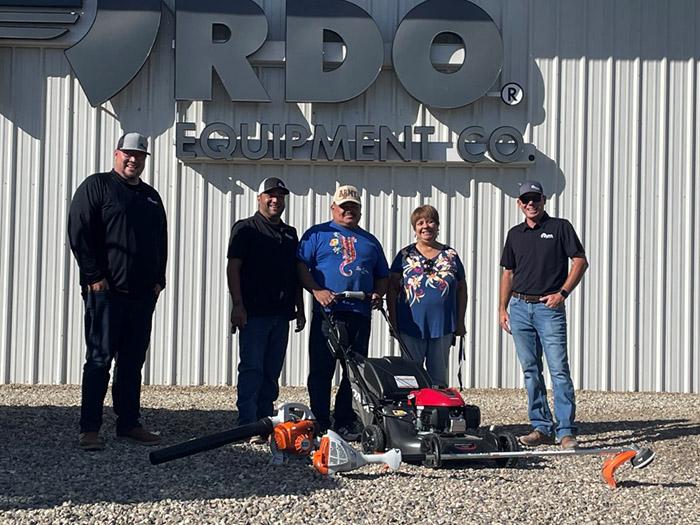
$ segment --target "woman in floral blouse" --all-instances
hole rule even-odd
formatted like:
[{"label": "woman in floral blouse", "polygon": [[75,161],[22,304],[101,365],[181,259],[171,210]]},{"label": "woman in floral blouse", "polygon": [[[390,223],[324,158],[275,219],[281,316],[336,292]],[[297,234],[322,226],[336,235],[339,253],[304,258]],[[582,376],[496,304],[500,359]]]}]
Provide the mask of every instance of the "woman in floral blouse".
[{"label": "woman in floral blouse", "polygon": [[392,265],[387,303],[390,319],[399,332],[412,359],[425,364],[426,369],[434,384],[447,386],[448,358],[455,335],[460,336],[466,333],[464,321],[467,299],[467,292],[464,268],[456,250],[437,241],[439,229],[439,214],[433,206],[425,205],[415,209],[411,216],[411,223],[416,235],[416,242],[405,247],[396,255]]}]

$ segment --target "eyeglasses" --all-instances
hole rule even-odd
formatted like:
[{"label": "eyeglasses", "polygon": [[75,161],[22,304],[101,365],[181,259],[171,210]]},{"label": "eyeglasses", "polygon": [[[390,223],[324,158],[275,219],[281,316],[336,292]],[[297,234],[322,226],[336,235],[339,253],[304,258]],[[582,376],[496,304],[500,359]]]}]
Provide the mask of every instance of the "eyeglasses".
[{"label": "eyeglasses", "polygon": [[434,261],[431,259],[426,259],[422,261],[422,266],[424,273],[430,273],[433,269],[434,265]]},{"label": "eyeglasses", "polygon": [[527,194],[519,197],[520,202],[525,205],[531,202],[537,203],[541,202],[542,198],[542,194]]}]

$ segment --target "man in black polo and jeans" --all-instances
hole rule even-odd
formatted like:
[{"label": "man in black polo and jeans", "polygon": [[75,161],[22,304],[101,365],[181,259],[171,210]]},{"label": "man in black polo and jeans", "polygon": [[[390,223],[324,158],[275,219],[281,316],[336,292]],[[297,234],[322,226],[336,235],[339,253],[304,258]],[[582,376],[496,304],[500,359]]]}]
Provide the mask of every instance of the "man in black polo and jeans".
[{"label": "man in black polo and jeans", "polygon": [[[502,328],[513,335],[518,357],[524,373],[525,386],[528,394],[528,413],[533,430],[530,434],[520,437],[520,442],[528,447],[555,443],[555,435],[564,450],[576,448],[575,396],[568,363],[565,300],[578,284],[588,266],[583,247],[573,227],[567,220],[550,217],[544,210],[546,199],[542,185],[536,181],[528,181],[521,184],[518,205],[525,216],[525,221],[509,230],[500,264],[504,267],[500,288],[499,322]],[[555,426],[547,400],[547,394],[543,373],[543,351],[546,358],[554,389],[554,404]]]},{"label": "man in black polo and jeans", "polygon": [[[285,208],[285,199],[289,192],[282,180],[273,177],[264,179],[258,189],[258,211],[252,217],[237,221],[232,228],[228,252],[227,279],[233,303],[231,316],[232,332],[240,331],[239,345],[240,357],[238,369],[237,393],[238,425],[248,424],[273,414],[274,405],[279,393],[278,381],[284,362],[288,339],[289,321],[296,318],[296,332],[301,331],[305,324],[302,292],[297,280],[295,255],[298,242],[296,230],[282,221],[281,216]],[[253,443],[262,443],[262,439],[252,438]]]},{"label": "man in black polo and jeans", "polygon": [[76,190],[69,210],[68,231],[70,245],[80,270],[80,283],[85,306],[86,361],[83,370],[79,446],[84,450],[102,450],[105,442],[98,434],[102,424],[103,403],[107,391],[112,360],[116,358],[112,391],[114,411],[117,415],[116,432],[120,439],[147,446],[160,444],[160,436],[144,429],[140,422],[140,403],[141,373],[150,339],[152,317],[158,296],[164,287],[167,255],[167,231],[165,210],[158,192],[140,179],[147,156],[147,139],[138,133],[127,133],[120,138],[114,153],[114,167],[112,171],[89,176]]}]

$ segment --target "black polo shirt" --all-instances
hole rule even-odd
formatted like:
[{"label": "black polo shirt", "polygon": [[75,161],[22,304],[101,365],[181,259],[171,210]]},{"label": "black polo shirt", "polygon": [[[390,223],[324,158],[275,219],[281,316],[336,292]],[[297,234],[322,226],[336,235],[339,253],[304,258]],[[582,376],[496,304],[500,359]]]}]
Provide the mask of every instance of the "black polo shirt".
[{"label": "black polo shirt", "polygon": [[242,259],[240,280],[243,303],[248,316],[262,316],[279,315],[294,318],[297,286],[296,265],[296,251],[298,240],[296,229],[284,223],[274,224],[267,220],[259,211],[254,216],[237,221],[232,228],[227,257]]},{"label": "black polo shirt", "polygon": [[532,229],[524,222],[513,227],[508,233],[501,259],[501,266],[509,270],[513,270],[513,291],[529,295],[545,295],[558,292],[566,280],[569,272],[569,259],[576,255],[585,255],[584,249],[571,223],[564,219],[550,217],[546,213]]}]

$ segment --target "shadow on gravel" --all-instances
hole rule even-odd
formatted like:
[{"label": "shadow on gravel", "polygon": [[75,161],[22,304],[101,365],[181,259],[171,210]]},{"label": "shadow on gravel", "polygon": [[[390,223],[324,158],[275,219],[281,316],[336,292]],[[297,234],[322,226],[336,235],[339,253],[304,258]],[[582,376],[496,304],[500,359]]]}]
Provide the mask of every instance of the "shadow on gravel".
[{"label": "shadow on gravel", "polygon": [[[168,499],[181,500],[243,499],[252,496],[307,495],[317,491],[336,487],[337,480],[319,475],[308,462],[293,461],[283,466],[268,466],[270,455],[268,447],[239,443],[156,466],[149,464],[148,453],[158,447],[142,447],[117,441],[115,437],[114,417],[109,406],[105,410],[105,422],[101,433],[106,441],[106,450],[97,452],[84,452],[77,447],[77,425],[78,407],[60,407],[52,406],[30,407],[0,406],[0,510],[51,508],[69,502],[73,505],[107,502],[121,504],[155,502]],[[194,438],[230,429],[235,425],[236,411],[221,411],[142,409],[144,425],[164,436],[164,447]]]},{"label": "shadow on gravel", "polygon": [[653,446],[654,442],[673,440],[684,437],[700,435],[700,426],[697,422],[686,419],[673,419],[671,420],[625,420],[610,422],[586,422],[580,424],[579,436],[581,444],[587,446],[610,446],[621,447],[636,444]]},{"label": "shadow on gravel", "polygon": [[[227,499],[288,495],[310,495],[317,491],[336,488],[343,480],[320,476],[308,462],[294,461],[287,465],[275,467],[267,464],[270,456],[268,447],[239,443],[156,466],[150,464],[148,454],[152,449],[122,443],[115,439],[114,416],[107,406],[102,434],[107,442],[106,450],[99,452],[83,452],[77,446],[77,427],[78,407],[41,406],[37,407],[0,406],[0,510],[52,508],[69,502],[73,505],[99,503],[121,504],[159,502],[168,499],[181,501]],[[700,435],[700,424],[686,419],[658,419],[645,421],[583,422],[579,439],[584,447],[623,447],[636,443],[653,447],[654,442]],[[143,421],[148,428],[160,432],[166,446],[230,429],[236,424],[236,412],[223,410],[190,410],[142,409]],[[530,458],[515,469],[543,469],[546,462],[537,458]],[[687,483],[658,484],[623,481],[626,486],[657,485],[665,487],[686,487],[695,485]],[[497,429],[518,434],[529,432],[528,425],[506,425]],[[351,479],[370,479],[366,473],[358,472],[347,476]],[[472,464],[471,469],[492,468],[492,465]]]}]

